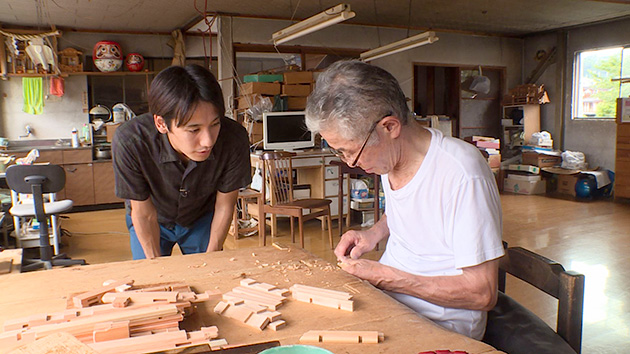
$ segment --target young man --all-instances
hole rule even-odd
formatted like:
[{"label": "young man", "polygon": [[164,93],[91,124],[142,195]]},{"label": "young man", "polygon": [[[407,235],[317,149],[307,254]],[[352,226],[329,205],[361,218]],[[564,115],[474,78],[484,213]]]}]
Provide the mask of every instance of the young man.
[{"label": "young man", "polygon": [[245,129],[236,122],[224,116],[225,111],[222,92],[216,78],[207,70],[195,64],[184,67],[172,66],[159,73],[151,83],[148,99],[150,113],[141,115],[123,124],[116,130],[112,145],[117,196],[126,200],[127,214],[126,219],[130,234],[131,249],[134,259],[151,258],[170,255],[174,245],[178,244],[183,254],[217,251],[221,250],[228,231],[239,189],[248,185],[251,181],[248,137]]},{"label": "young man", "polygon": [[[357,61],[342,61],[333,64],[318,78],[315,91],[309,96],[307,106],[307,125],[311,131],[320,132],[333,151],[350,166],[359,166],[367,172],[380,174],[386,200],[385,214],[370,230],[345,232],[334,252],[344,270],[370,282],[427,318],[444,327],[476,339],[482,339],[485,330],[486,312],[494,306],[497,294],[498,258],[503,255],[501,236],[502,227],[500,199],[493,175],[487,163],[475,147],[459,139],[444,137],[439,130],[422,128],[411,116],[403,92],[395,78],[383,69]],[[363,254],[374,249],[377,243],[389,236],[385,252],[379,262],[358,258]]]}]

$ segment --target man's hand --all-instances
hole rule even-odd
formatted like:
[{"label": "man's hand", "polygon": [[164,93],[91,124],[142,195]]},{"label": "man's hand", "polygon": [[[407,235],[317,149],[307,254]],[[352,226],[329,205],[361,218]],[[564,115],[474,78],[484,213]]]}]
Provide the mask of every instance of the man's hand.
[{"label": "man's hand", "polygon": [[353,259],[358,259],[361,255],[374,249],[378,243],[380,241],[390,234],[387,226],[386,215],[383,216],[374,226],[367,230],[363,231],[350,230],[345,233],[342,237],[334,252],[338,260],[342,261],[348,258]]},{"label": "man's hand", "polygon": [[345,259],[340,261],[339,266],[347,272],[357,277],[368,281],[375,286],[387,290],[392,290],[387,287],[387,282],[396,279],[400,279],[400,271],[392,267],[378,263],[380,262],[364,259],[353,259],[345,257]]}]

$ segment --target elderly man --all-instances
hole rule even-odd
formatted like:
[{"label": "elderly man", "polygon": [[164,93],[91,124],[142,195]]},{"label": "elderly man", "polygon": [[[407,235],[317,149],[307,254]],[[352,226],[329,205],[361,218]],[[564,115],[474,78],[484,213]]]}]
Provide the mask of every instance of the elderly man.
[{"label": "elderly man", "polygon": [[[362,231],[350,230],[343,235],[335,251],[343,269],[360,278],[367,280],[417,312],[444,327],[476,339],[482,339],[485,330],[486,312],[496,304],[498,269],[498,259],[504,253],[501,241],[502,219],[500,200],[494,177],[487,163],[475,147],[461,140],[444,136],[439,130],[421,127],[412,117],[399,84],[391,74],[381,68],[357,61],[340,61],[330,66],[317,80],[316,90],[309,95],[307,107],[307,125],[311,131],[320,133],[335,154],[351,166],[358,166],[367,172],[380,174],[386,199],[385,215],[370,229]],[[374,249],[377,243],[388,237],[386,249],[379,262],[359,258],[363,254]]]}]

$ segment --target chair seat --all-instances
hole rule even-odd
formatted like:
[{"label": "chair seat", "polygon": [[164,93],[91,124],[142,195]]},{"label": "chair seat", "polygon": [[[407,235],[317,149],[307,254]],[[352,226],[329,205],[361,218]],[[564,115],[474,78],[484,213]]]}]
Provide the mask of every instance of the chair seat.
[{"label": "chair seat", "polygon": [[512,354],[572,354],[576,353],[569,344],[540,318],[503,292],[499,292],[496,306],[488,314],[486,331],[483,341],[499,350]]},{"label": "chair seat", "polygon": [[298,209],[302,208],[309,209],[316,208],[320,208],[331,204],[332,201],[328,199],[299,199],[289,203],[276,204],[276,206],[284,208],[294,208]]},{"label": "chair seat", "polygon": [[[73,200],[61,200],[52,202],[44,203],[44,212],[48,215],[56,214],[68,211],[72,208],[73,204]],[[14,216],[22,217],[29,216],[35,216],[35,211],[34,204],[31,203],[15,204],[9,211]]]}]

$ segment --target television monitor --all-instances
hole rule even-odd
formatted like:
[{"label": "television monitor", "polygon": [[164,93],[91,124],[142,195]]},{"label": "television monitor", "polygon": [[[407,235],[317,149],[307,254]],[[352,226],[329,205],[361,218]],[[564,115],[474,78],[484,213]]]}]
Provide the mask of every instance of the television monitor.
[{"label": "television monitor", "polygon": [[266,150],[284,150],[289,151],[299,149],[310,148],[314,147],[314,136],[307,128],[305,122],[305,111],[290,111],[288,112],[267,112],[263,113],[263,148]]}]

